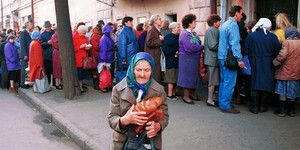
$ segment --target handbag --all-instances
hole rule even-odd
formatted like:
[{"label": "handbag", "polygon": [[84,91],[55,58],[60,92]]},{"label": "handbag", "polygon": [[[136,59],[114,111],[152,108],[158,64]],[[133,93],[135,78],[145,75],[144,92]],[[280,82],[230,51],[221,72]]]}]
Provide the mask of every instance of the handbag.
[{"label": "handbag", "polygon": [[[144,130],[139,137],[140,138],[134,138],[130,136],[128,136],[123,148],[123,150],[160,150],[154,147],[154,139],[152,138],[151,137],[148,141],[150,143],[147,143],[147,141],[146,139],[146,143],[144,139],[147,134],[148,131],[146,130]],[[150,149],[143,144],[151,144],[150,145]]]},{"label": "handbag", "polygon": [[87,57],[83,57],[82,61],[83,59],[83,69],[88,70],[92,69],[96,69],[98,65],[98,60],[97,62],[96,57],[92,56],[90,56],[90,51]]},{"label": "handbag", "polygon": [[109,87],[112,87],[112,82],[110,69],[109,71],[105,66],[99,76],[99,88],[102,89]]},{"label": "handbag", "polygon": [[164,54],[161,48],[161,54],[160,61],[161,67],[161,71],[164,72],[166,71],[166,59]]},{"label": "handbag", "polygon": [[202,76],[202,79],[205,75],[207,71],[205,66],[204,63],[204,53],[201,53],[200,55],[200,59],[199,72],[201,78]]},{"label": "handbag", "polygon": [[227,52],[225,60],[225,65],[224,63],[225,67],[226,67],[230,70],[238,70],[239,68],[238,64],[237,59],[233,54],[231,50],[228,49]]},{"label": "handbag", "polygon": [[122,67],[121,66],[121,70],[116,71],[116,75],[115,76],[117,83],[118,83],[125,78],[125,77],[127,73],[127,69],[126,69]]},{"label": "handbag", "polygon": [[[38,79],[35,79],[35,86],[36,86],[35,88],[38,93],[45,93],[52,90],[51,89],[51,88],[48,81],[47,76],[45,76],[45,74],[44,70],[40,69],[39,72],[39,74]],[[43,78],[41,78],[41,73],[43,76]]]},{"label": "handbag", "polygon": [[240,70],[239,69],[239,74],[243,76],[251,76],[251,67],[250,62],[248,56],[249,55],[245,55],[243,58],[243,61],[245,65],[245,67]]}]

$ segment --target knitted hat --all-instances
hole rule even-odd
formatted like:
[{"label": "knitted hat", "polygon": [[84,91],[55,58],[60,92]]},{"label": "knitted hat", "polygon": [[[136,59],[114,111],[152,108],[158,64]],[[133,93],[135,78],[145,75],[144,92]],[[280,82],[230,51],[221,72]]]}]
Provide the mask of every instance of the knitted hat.
[{"label": "knitted hat", "polygon": [[40,32],[39,31],[35,31],[33,32],[32,33],[31,37],[34,41],[35,40],[39,39],[40,36]]}]

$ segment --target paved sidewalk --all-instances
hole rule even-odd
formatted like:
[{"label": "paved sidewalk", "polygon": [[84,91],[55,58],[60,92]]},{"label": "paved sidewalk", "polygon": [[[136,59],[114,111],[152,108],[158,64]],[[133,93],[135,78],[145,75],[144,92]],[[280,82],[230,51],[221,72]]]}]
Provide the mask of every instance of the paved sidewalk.
[{"label": "paved sidewalk", "polygon": [[[200,97],[201,101],[196,103],[196,105],[187,105],[180,100],[174,101],[168,101],[170,118],[168,127],[163,133],[163,149],[169,150],[172,149],[187,149],[192,150],[205,149],[212,149],[216,150],[227,149],[282,149],[299,149],[300,145],[300,130],[299,126],[300,122],[300,116],[299,107],[297,107],[296,117],[287,117],[281,118],[273,114],[274,107],[265,113],[254,115],[248,111],[247,105],[240,105],[235,107],[241,110],[241,114],[235,115],[231,114],[221,113],[218,108],[214,108],[206,106],[205,101],[207,97],[207,89],[203,87],[196,92]],[[109,104],[111,93],[104,94],[89,87],[89,91],[83,95],[74,100],[69,100],[65,99],[62,91],[54,90],[44,94],[34,94],[31,89],[21,89],[19,94],[25,97],[45,115],[50,118],[79,145],[83,149],[101,149],[105,150],[109,149],[112,138],[112,131],[107,122],[107,114],[109,110]]]}]

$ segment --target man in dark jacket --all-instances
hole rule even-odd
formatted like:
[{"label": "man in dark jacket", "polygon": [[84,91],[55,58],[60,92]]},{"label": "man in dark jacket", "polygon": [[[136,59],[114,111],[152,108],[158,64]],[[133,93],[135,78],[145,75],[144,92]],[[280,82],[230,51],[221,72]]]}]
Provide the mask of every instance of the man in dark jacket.
[{"label": "man in dark jacket", "polygon": [[[0,75],[0,87],[4,89],[8,87],[8,84],[4,84],[4,85],[3,87],[2,80],[9,78],[6,76],[8,75],[6,69],[7,71],[5,62],[4,47],[2,50],[0,47],[0,69],[2,66],[2,73]],[[0,44],[1,46],[3,42],[4,43],[6,44],[5,39],[4,41],[5,35],[4,33],[0,33]]]},{"label": "man in dark jacket", "polygon": [[51,81],[51,75],[53,71],[52,56],[52,51],[53,51],[52,47],[52,43],[51,38],[55,31],[51,29],[51,23],[49,21],[45,21],[44,24],[45,30],[42,34],[41,32],[41,37],[40,39],[43,50],[44,62],[45,70],[48,80],[49,84]]},{"label": "man in dark jacket", "polygon": [[118,66],[120,67],[127,68],[130,63],[131,60],[134,55],[139,52],[139,48],[138,41],[133,31],[133,18],[131,17],[124,17],[122,21],[123,26],[124,26],[122,30],[120,32],[118,36]]},{"label": "man in dark jacket", "polygon": [[27,42],[31,40],[31,36],[30,36],[33,25],[31,21],[29,21],[25,23],[25,25],[26,29],[20,32],[20,53],[19,55],[21,67],[21,76],[20,87],[23,88],[29,88],[29,86],[27,85],[25,85],[25,77],[26,73],[25,70],[28,66],[27,49]]}]

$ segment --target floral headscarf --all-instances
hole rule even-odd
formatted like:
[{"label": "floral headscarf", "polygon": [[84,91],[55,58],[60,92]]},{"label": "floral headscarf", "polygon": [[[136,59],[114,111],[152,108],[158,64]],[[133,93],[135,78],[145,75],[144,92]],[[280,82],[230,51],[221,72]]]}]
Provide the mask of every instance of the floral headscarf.
[{"label": "floral headscarf", "polygon": [[[144,91],[143,92],[141,98],[141,99],[145,97],[147,93],[148,87],[149,87],[151,83],[154,70],[154,60],[150,54],[143,52],[139,52],[133,57],[131,61],[128,69],[126,78],[127,80],[127,85],[132,89],[135,96],[136,97],[138,97],[139,91],[140,90]],[[150,78],[148,82],[144,84],[141,84],[137,83],[135,74],[134,73],[134,69],[136,65],[140,60],[146,60],[150,63],[152,71],[151,74]]]}]

